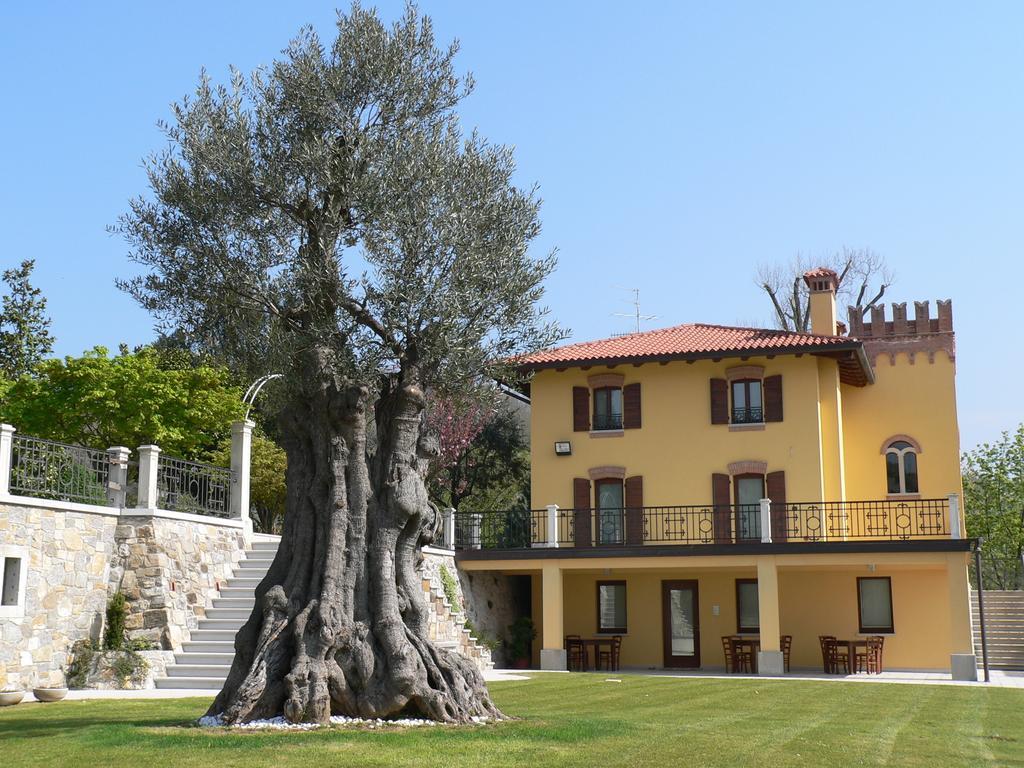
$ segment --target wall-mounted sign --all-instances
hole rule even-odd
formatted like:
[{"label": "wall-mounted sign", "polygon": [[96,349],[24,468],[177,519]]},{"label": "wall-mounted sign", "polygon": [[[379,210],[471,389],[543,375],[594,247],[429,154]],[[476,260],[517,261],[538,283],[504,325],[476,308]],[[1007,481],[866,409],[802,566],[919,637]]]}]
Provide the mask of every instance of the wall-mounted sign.
[{"label": "wall-mounted sign", "polygon": [[571,443],[567,441],[562,442],[557,440],[554,445],[555,445],[555,453],[560,456],[571,455]]}]

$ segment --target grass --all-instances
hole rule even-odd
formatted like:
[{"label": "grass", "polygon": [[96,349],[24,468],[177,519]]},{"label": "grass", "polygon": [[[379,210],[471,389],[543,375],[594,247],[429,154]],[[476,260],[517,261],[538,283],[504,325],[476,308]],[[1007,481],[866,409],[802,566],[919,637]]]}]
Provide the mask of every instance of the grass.
[{"label": "grass", "polygon": [[762,766],[1024,766],[1024,690],[837,682],[686,679],[624,675],[609,683],[604,674],[540,675],[529,681],[496,683],[490,686],[497,704],[517,721],[482,727],[438,727],[385,731],[241,732],[190,727],[209,703],[203,699],[71,701],[45,705],[31,704],[0,710],[0,766],[148,766],[170,768],[181,766],[254,767],[323,766],[530,766]]}]

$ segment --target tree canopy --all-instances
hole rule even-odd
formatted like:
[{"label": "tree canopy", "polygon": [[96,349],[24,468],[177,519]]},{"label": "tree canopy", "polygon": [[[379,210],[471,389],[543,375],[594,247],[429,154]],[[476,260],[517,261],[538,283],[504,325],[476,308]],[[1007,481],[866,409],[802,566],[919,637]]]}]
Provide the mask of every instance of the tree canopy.
[{"label": "tree canopy", "polygon": [[9,378],[14,378],[30,373],[34,367],[52,352],[54,340],[49,330],[51,322],[46,312],[46,300],[39,289],[31,285],[30,278],[35,264],[34,260],[24,260],[18,267],[5,270],[1,276],[9,291],[4,295],[0,309],[0,373]]}]

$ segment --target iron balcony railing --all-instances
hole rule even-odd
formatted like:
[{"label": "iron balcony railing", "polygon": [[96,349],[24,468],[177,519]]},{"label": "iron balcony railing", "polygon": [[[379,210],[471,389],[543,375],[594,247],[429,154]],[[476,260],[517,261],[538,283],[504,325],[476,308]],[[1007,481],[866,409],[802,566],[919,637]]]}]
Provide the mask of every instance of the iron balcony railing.
[{"label": "iron balcony railing", "polygon": [[621,430],[623,427],[623,418],[621,413],[610,413],[606,414],[594,414],[592,429],[594,431]]},{"label": "iron balcony railing", "polygon": [[22,435],[14,435],[12,439],[12,449],[9,488],[14,495],[100,505],[106,505],[108,501],[108,472],[110,465],[110,455],[104,451]]},{"label": "iron balcony railing", "polygon": [[230,496],[233,474],[229,469],[207,464],[188,461],[160,455],[157,461],[157,489],[160,507],[169,510],[204,515],[227,517],[230,513]]},{"label": "iron balcony railing", "polygon": [[732,418],[731,423],[736,424],[742,424],[761,423],[764,421],[763,414],[763,409],[759,407],[732,408]]},{"label": "iron balcony railing", "polygon": [[[759,543],[770,537],[764,535],[760,504],[724,505],[709,504],[605,509],[547,509],[470,512],[455,512],[455,548],[500,550],[550,546],[577,547]],[[949,499],[867,501],[771,503],[768,521],[771,542],[905,541],[915,539],[950,538]]]}]

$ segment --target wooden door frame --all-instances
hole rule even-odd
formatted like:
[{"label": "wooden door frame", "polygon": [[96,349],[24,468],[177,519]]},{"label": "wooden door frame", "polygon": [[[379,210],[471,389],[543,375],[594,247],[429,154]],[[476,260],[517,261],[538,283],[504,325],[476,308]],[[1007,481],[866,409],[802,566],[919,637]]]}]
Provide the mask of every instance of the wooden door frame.
[{"label": "wooden door frame", "polygon": [[[701,668],[700,640],[699,599],[699,584],[697,579],[678,579],[674,580],[662,580],[662,624],[663,646],[663,664],[665,668]],[[683,589],[692,588],[693,595],[694,627],[694,656],[689,658],[685,657],[674,657],[671,652],[671,610],[669,593],[673,589]],[[684,663],[669,663],[676,659],[683,659]]]}]

